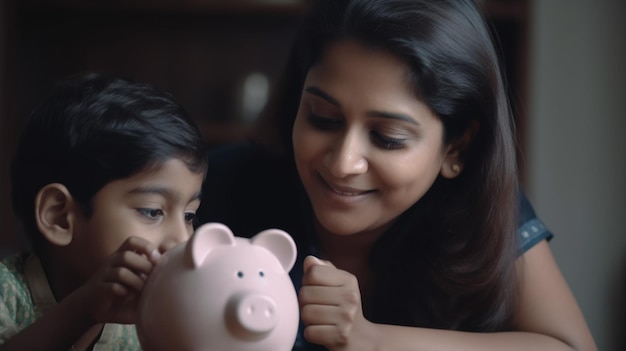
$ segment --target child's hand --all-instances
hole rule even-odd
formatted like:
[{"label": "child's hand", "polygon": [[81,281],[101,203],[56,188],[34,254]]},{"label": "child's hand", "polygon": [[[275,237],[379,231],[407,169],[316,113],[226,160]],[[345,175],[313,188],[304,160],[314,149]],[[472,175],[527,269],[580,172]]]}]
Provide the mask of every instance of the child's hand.
[{"label": "child's hand", "polygon": [[81,304],[93,323],[114,323],[127,324],[134,323],[136,309],[140,294],[144,286],[144,281],[161,255],[156,246],[143,238],[135,237],[129,237],[109,258],[90,280],[75,292],[80,296]]},{"label": "child's hand", "polygon": [[348,272],[337,269],[332,263],[320,260],[310,255],[304,262],[304,271],[303,284],[299,294],[299,300],[301,308],[301,317],[306,327],[304,333],[305,338],[310,342],[322,345],[333,351],[367,350],[366,344],[373,345],[367,341],[372,336],[373,324],[365,319],[362,312],[361,297],[357,278]]}]

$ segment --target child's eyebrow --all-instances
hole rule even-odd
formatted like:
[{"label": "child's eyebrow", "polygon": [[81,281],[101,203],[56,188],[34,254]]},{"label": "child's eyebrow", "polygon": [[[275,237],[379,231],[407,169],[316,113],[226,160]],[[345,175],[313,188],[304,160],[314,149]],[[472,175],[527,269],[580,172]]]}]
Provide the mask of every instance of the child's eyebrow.
[{"label": "child's eyebrow", "polygon": [[149,187],[140,187],[132,189],[127,193],[132,194],[156,194],[166,196],[172,194],[171,190],[165,187],[159,187],[151,186]]},{"label": "child's eyebrow", "polygon": [[[165,187],[151,186],[141,187],[135,188],[129,191],[128,194],[154,194],[172,198],[177,194],[169,188]],[[201,199],[202,195],[201,190],[200,192],[195,193],[190,200],[190,202]]]}]

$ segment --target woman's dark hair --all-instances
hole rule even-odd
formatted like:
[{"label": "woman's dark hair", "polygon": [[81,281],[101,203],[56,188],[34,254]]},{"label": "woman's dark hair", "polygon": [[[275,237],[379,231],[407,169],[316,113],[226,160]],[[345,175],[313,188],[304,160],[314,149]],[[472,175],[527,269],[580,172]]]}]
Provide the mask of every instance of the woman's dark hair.
[{"label": "woman's dark hair", "polygon": [[198,129],[182,107],[167,93],[147,84],[134,82],[120,78],[89,73],[68,78],[58,83],[51,94],[33,112],[19,140],[17,149],[12,165],[12,198],[14,211],[21,220],[35,252],[42,254],[42,237],[38,233],[34,217],[34,199],[41,188],[50,183],[60,183],[66,186],[75,200],[79,203],[87,216],[92,215],[91,199],[101,188],[112,181],[128,177],[143,171],[156,170],[166,161],[173,158],[182,159],[192,172],[205,173],[207,164],[206,145]]},{"label": "woman's dark hair", "polygon": [[506,97],[503,77],[487,23],[478,5],[473,0],[316,0],[310,16],[297,37],[282,84],[259,122],[257,140],[293,158],[291,135],[307,71],[318,61],[329,44],[341,40],[354,40],[369,48],[390,52],[403,59],[411,69],[411,81],[419,99],[425,102],[443,122],[445,143],[457,141],[474,125],[479,125],[472,144],[463,154],[463,172],[455,179],[438,178],[424,197],[402,215],[394,225],[379,241],[371,254],[370,260],[375,282],[364,303],[365,315],[374,322],[474,331],[497,331],[511,328],[517,301],[517,283],[515,278],[514,263],[518,253],[516,227],[518,185],[512,117]]}]

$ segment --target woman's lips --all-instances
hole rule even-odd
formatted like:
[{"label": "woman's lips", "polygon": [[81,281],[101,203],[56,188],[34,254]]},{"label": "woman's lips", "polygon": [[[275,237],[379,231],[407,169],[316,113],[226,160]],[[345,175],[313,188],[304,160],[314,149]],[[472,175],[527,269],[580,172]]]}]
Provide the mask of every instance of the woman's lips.
[{"label": "woman's lips", "polygon": [[365,191],[349,188],[339,187],[332,185],[328,184],[331,190],[340,195],[347,196],[356,196],[361,195],[367,193],[367,191]]},{"label": "woman's lips", "polygon": [[323,184],[324,184],[333,192],[339,195],[346,196],[358,196],[370,193],[375,190],[365,190],[347,186],[335,184],[328,182],[325,178],[320,175],[320,178]]}]

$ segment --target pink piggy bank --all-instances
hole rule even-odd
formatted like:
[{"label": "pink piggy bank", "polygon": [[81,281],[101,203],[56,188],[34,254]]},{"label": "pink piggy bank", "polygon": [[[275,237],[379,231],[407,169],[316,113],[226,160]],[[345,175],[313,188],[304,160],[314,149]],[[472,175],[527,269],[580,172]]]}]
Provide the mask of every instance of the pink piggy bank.
[{"label": "pink piggy bank", "polygon": [[277,229],[270,229],[260,232],[250,239],[235,237],[228,227],[219,223],[209,223],[200,227],[188,241],[177,245],[164,254],[147,279],[138,307],[137,333],[143,350],[148,351],[196,350],[215,351],[283,351],[291,350],[295,342],[299,320],[299,310],[296,292],[288,273],[294,265],[297,253],[294,241],[287,233]]}]

